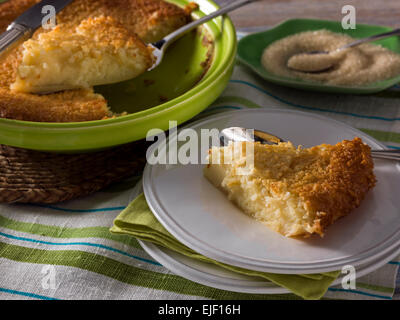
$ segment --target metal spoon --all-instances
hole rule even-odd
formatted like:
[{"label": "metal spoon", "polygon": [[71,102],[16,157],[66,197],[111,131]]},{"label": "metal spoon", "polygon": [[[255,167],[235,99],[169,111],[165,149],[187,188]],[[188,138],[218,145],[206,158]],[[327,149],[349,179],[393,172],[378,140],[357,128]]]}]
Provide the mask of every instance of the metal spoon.
[{"label": "metal spoon", "polygon": [[315,51],[300,53],[293,56],[288,60],[288,67],[292,69],[297,71],[310,72],[320,72],[325,71],[331,68],[334,64],[328,65],[324,65],[321,69],[305,70],[296,69],[291,62],[297,57],[301,55],[312,55],[336,53],[346,49],[354,47],[359,45],[365,43],[393,36],[400,35],[400,28],[399,28],[392,31],[379,34],[364,38],[355,41],[345,45],[333,51]]},{"label": "metal spoon", "polygon": [[234,10],[247,4],[254,2],[259,0],[238,0],[200,19],[194,21],[178,29],[165,37],[161,40],[157,42],[150,44],[154,49],[153,53],[156,59],[153,65],[148,70],[148,71],[152,70],[158,66],[161,62],[166,51],[169,45],[185,34],[192,30],[198,26],[214,18]]},{"label": "metal spoon", "polygon": [[[222,130],[219,136],[222,145],[228,145],[229,142],[234,141],[236,142],[241,141],[255,141],[264,144],[274,145],[280,142],[284,142],[286,141],[270,133],[265,132],[259,130],[247,129],[240,127],[230,127]],[[371,154],[373,158],[386,159],[400,161],[400,150],[371,150]]]}]

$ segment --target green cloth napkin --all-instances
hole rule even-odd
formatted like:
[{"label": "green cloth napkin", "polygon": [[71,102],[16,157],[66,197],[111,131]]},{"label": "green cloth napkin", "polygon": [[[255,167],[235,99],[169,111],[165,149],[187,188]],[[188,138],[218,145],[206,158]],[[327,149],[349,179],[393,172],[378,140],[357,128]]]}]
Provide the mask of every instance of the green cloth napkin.
[{"label": "green cloth napkin", "polygon": [[330,285],[338,276],[340,271],[317,274],[298,275],[276,274],[250,270],[225,264],[209,258],[194,251],[181,243],[176,239],[160,224],[151,211],[148,206],[145,197],[141,193],[125,210],[124,209],[114,221],[114,225],[109,231],[120,234],[127,234],[135,237],[141,240],[148,241],[167,248],[194,259],[209,263],[212,263],[229,270],[235,272],[249,276],[254,276],[266,279],[280,286],[288,289],[295,294],[305,299],[319,299],[323,296]]}]

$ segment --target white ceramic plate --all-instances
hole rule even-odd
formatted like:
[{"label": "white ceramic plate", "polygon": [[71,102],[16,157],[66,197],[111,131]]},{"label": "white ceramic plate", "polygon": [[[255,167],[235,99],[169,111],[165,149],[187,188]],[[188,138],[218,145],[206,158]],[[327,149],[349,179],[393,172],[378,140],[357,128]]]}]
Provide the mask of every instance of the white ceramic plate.
[{"label": "white ceramic plate", "polygon": [[[275,294],[290,293],[290,291],[264,279],[260,278],[245,276],[230,271],[216,265],[202,262],[192,259],[168,249],[156,245],[149,242],[139,241],[140,244],[147,253],[172,272],[178,275],[195,282],[215,288],[225,290],[237,292],[259,294]],[[358,279],[378,269],[391,260],[397,257],[400,253],[400,248],[397,248],[383,257],[356,268],[356,275]],[[340,284],[343,276],[339,276],[332,284],[332,286]]]},{"label": "white ceramic plate", "polygon": [[[400,168],[393,162],[376,160],[375,171],[378,181],[377,185],[367,196],[358,209],[338,221],[328,229],[324,238],[314,237],[304,240],[285,238],[244,214],[202,176],[203,165],[148,165],[145,170],[143,180],[143,187],[148,204],[155,215],[168,231],[180,241],[197,252],[219,261],[248,269],[269,272],[293,274],[326,272],[340,269],[347,264],[357,266],[368,263],[388,253],[400,245],[400,221],[399,217],[400,199],[396,194],[400,187]],[[383,145],[367,135],[343,123],[309,113],[290,111],[260,109],[229,112],[193,123],[190,127],[198,132],[202,129],[221,129],[232,126],[239,126],[264,130],[271,132],[282,138],[307,147],[324,143],[334,144],[344,139],[352,139],[357,135],[373,148],[382,149]],[[209,146],[202,144],[199,154],[205,154]],[[167,152],[164,148],[160,148],[160,153]]]}]

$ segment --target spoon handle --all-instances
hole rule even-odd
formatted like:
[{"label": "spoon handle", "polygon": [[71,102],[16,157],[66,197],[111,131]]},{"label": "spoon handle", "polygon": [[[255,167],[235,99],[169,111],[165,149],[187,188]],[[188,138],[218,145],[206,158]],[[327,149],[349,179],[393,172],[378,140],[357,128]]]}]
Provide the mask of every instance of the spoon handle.
[{"label": "spoon handle", "polygon": [[164,50],[173,42],[188,32],[200,25],[219,16],[234,10],[245,5],[259,0],[237,0],[212,13],[190,23],[182,27],[171,33],[165,37],[161,40],[153,44],[156,48]]},{"label": "spoon handle", "polygon": [[[276,144],[280,142],[284,142],[286,141],[270,133],[264,131],[251,129],[247,129],[240,127],[229,127],[222,130],[219,137],[221,142],[224,146],[228,145],[232,141],[257,141],[266,144],[272,145]],[[400,150],[395,150],[382,149],[378,150],[371,150],[371,156],[374,158],[393,160],[400,161]]]},{"label": "spoon handle", "polygon": [[339,50],[341,50],[354,47],[359,45],[363,43],[369,42],[381,39],[392,36],[399,35],[400,35],[400,28],[388,32],[375,35],[365,38],[355,41],[344,46],[338,49]]},{"label": "spoon handle", "polygon": [[371,150],[371,154],[373,158],[387,159],[394,160],[399,160],[400,162],[400,150]]}]

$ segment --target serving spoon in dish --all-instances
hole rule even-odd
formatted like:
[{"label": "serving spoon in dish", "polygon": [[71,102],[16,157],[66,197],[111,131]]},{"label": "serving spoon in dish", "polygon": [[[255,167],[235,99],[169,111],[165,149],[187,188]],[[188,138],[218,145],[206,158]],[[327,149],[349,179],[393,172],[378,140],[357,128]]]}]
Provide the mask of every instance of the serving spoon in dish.
[{"label": "serving spoon in dish", "polygon": [[296,54],[289,58],[287,65],[290,69],[296,71],[312,73],[323,72],[331,69],[337,60],[339,56],[337,54],[346,49],[352,48],[364,43],[365,43],[393,36],[400,35],[400,28],[394,30],[364,38],[355,41],[345,45],[332,51],[313,51],[301,53]]},{"label": "serving spoon in dish", "polygon": [[[242,141],[255,142],[259,142],[263,144],[273,145],[282,142],[286,142],[286,141],[270,133],[266,132],[260,130],[248,129],[241,127],[231,127],[221,130],[219,137],[222,145],[226,146],[231,142],[238,142]],[[371,150],[371,157],[375,158],[400,161],[400,150]]]},{"label": "serving spoon in dish", "polygon": [[257,0],[237,0],[214,12],[190,23],[176,30],[165,37],[161,41],[156,42],[149,45],[154,49],[153,54],[155,58],[153,65],[147,70],[150,71],[154,69],[161,64],[164,55],[167,49],[171,44],[184,35],[194,29],[198,26],[207,22],[217,17],[225,14],[238,8],[253,2],[259,1]]}]

